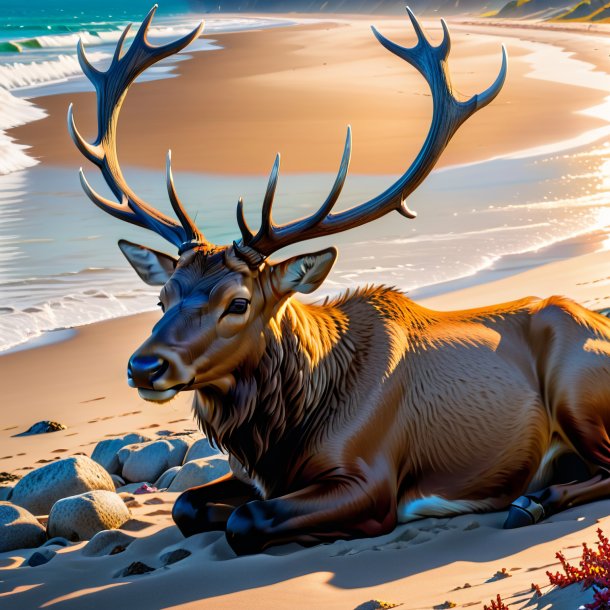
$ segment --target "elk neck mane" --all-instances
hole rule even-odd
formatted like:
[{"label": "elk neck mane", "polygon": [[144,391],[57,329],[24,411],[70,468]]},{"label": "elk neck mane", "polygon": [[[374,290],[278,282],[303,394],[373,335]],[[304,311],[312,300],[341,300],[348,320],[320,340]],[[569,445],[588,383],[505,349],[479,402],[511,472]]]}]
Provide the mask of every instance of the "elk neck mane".
[{"label": "elk neck mane", "polygon": [[[278,458],[285,466],[292,456],[303,455],[303,448],[315,446],[336,426],[341,426],[357,406],[357,393],[353,390],[359,382],[368,349],[372,342],[378,320],[399,307],[405,316],[404,303],[411,303],[403,294],[390,288],[379,286],[349,291],[337,298],[318,304],[305,304],[291,298],[272,320],[265,333],[265,349],[258,362],[245,364],[237,368],[234,374],[236,382],[232,391],[225,395],[198,391],[194,404],[194,411],[201,427],[211,441],[237,458],[250,475],[264,476],[266,470],[277,468]],[[377,311],[377,316],[365,315],[373,309]]]}]

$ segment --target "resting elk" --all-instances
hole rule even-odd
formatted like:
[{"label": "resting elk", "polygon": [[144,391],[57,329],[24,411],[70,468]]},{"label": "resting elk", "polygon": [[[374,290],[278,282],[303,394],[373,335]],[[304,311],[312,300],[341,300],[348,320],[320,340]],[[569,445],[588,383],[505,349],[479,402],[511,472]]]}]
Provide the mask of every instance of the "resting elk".
[{"label": "resting elk", "polygon": [[605,476],[610,460],[610,324],[606,318],[564,298],[528,298],[504,304],[459,312],[436,312],[415,304],[399,291],[386,287],[360,288],[321,304],[305,304],[293,296],[315,291],[328,275],[338,253],[333,247],[275,262],[268,257],[287,245],[360,226],[395,210],[408,219],[416,217],[405,201],[430,172],[461,123],[496,98],[506,78],[506,56],[503,50],[501,71],[490,88],[464,102],[453,96],[447,66],[451,38],[443,21],[443,42],[431,46],[412,12],[408,13],[418,39],[414,48],[402,48],[372,29],[381,45],[419,70],[431,88],[433,103],[431,127],[419,155],[401,178],[375,198],[340,212],[332,212],[346,178],[352,144],[349,130],[337,178],[327,199],[313,215],[278,226],[272,219],[280,156],[275,161],[262,206],[262,224],[255,234],[246,223],[241,199],[237,206],[237,222],[242,236],[229,245],[212,245],[195,225],[177,195],[167,153],[167,188],[178,222],[151,207],[131,190],[120,171],[116,148],[117,117],[128,87],[145,68],[180,50],[200,35],[202,27],[168,45],[154,46],[146,39],[155,6],[124,53],[125,30],[106,73],[88,63],[81,43],[77,49],[82,67],[97,91],[98,133],[92,144],[76,130],[71,106],[68,113],[69,132],[81,153],[100,169],[118,203],[95,192],[80,173],[83,190],[96,205],[119,219],[155,231],[178,249],[178,258],[121,240],[119,246],[139,275],[150,284],[162,285],[160,303],[164,315],[128,363],[128,382],[148,401],[165,402],[184,390],[194,392],[194,414],[202,429],[238,466],[230,476],[183,493],[174,504],[173,518],[184,535],[222,529],[237,554],[253,553],[286,541],[307,544],[387,533],[399,523],[423,517],[509,509],[505,528],[531,524],[566,508],[609,495],[610,479]]}]

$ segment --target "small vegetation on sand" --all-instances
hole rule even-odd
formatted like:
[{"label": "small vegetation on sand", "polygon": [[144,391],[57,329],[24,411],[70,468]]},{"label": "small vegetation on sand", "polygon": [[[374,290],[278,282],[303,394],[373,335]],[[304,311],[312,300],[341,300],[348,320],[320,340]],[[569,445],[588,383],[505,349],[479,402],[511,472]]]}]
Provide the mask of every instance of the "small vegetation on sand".
[{"label": "small vegetation on sand", "polygon": [[591,548],[583,542],[583,553],[578,566],[574,566],[569,563],[561,552],[556,553],[556,557],[560,561],[564,574],[547,572],[551,584],[562,588],[581,582],[583,589],[594,588],[594,598],[592,602],[583,606],[588,610],[608,610],[610,606],[610,542],[601,529],[597,530],[598,539],[596,543],[597,551]]},{"label": "small vegetation on sand", "polygon": [[495,600],[491,600],[490,605],[485,604],[482,610],[509,610],[508,606],[502,601],[500,594],[498,594]]}]

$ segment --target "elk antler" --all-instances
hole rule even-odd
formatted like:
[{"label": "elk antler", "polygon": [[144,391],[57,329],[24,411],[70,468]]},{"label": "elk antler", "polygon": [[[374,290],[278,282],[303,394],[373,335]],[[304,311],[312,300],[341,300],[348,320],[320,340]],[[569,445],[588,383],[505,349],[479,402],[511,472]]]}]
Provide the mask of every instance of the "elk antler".
[{"label": "elk antler", "polygon": [[79,62],[84,73],[96,89],[98,132],[94,143],[88,143],[78,131],[74,123],[72,103],[68,111],[68,127],[70,135],[80,152],[100,169],[105,180],[120,203],[112,201],[98,194],[88,183],[81,168],[80,179],[84,191],[98,207],[119,219],[154,231],[182,250],[193,244],[213,247],[204,237],[184,209],[176,193],[171,170],[171,150],[167,156],[166,176],[168,192],[172,206],[179,220],[179,224],[142,200],[128,186],[122,174],[117,157],[116,142],[116,132],[119,113],[129,86],[147,68],[164,58],[180,51],[199,36],[203,28],[203,22],[189,34],[165,45],[153,46],[147,41],[147,32],[157,8],[155,4],[141,25],[128,50],[121,56],[124,42],[131,26],[127,25],[119,40],[110,67],[104,72],[95,69],[86,58],[82,39],[77,46]]},{"label": "elk antler", "polygon": [[404,48],[385,38],[372,26],[373,33],[383,46],[415,67],[425,78],[431,89],[433,101],[433,114],[430,128],[423,146],[415,160],[403,176],[385,191],[371,200],[336,214],[330,213],[340,194],[347,175],[351,149],[351,128],[348,129],[343,156],[338,174],[329,196],[320,208],[311,216],[282,225],[276,225],[272,218],[272,207],[279,171],[279,154],[276,158],[269,180],[262,208],[262,223],[255,236],[245,221],[242,199],[237,204],[237,219],[242,235],[242,245],[251,248],[265,257],[286,246],[302,241],[347,230],[374,220],[394,210],[411,219],[416,218],[416,213],[408,208],[405,200],[421,183],[431,171],[452,137],[463,123],[476,112],[488,104],[498,95],[505,81],[507,68],[506,49],[502,46],[502,64],[500,72],[493,84],[484,92],[473,96],[469,101],[461,102],[454,97],[447,67],[447,59],[451,46],[449,32],[445,21],[441,20],[444,35],[440,46],[433,47],[426,38],[414,14],[406,8],[418,39],[417,44],[411,48]]}]

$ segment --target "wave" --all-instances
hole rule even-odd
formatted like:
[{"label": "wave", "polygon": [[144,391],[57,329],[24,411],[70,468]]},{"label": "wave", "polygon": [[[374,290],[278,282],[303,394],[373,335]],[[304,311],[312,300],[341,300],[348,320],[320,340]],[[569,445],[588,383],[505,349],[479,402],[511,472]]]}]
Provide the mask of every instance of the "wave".
[{"label": "wave", "polygon": [[[59,34],[55,33],[27,38],[19,38],[0,42],[0,53],[22,53],[36,49],[74,49],[81,39],[86,46],[108,45],[115,44],[119,39],[124,29],[123,25],[116,25],[112,28],[98,29],[91,28],[76,30],[72,30]],[[206,32],[218,32],[255,27],[268,27],[279,24],[280,20],[268,19],[227,19],[206,20]],[[193,18],[192,21],[171,25],[159,25],[150,27],[149,34],[151,38],[178,38],[191,32],[200,23],[198,19]],[[137,28],[132,27],[128,40],[134,36]],[[282,24],[287,23],[283,19]]]},{"label": "wave", "polygon": [[[3,288],[12,295],[12,302],[0,308],[0,352],[7,350],[41,336],[46,332],[81,326],[112,318],[154,310],[156,301],[156,293],[146,287],[133,289],[133,282],[126,281],[121,275],[108,269],[89,268],[76,273],[66,273],[46,278],[30,278],[4,283]],[[21,295],[27,294],[27,298],[15,298]],[[105,281],[101,279],[104,274],[108,276]]]},{"label": "wave", "polygon": [[27,100],[14,97],[9,91],[0,87],[0,174],[7,174],[38,164],[37,160],[27,155],[26,151],[29,147],[15,142],[13,138],[6,134],[5,130],[37,120],[44,118],[47,114],[42,110]]},{"label": "wave", "polygon": [[[53,59],[35,62],[17,62],[0,64],[0,88],[11,91],[34,86],[59,82],[73,76],[81,75],[82,71],[76,56],[62,54]],[[112,54],[100,52],[88,53],[89,60],[94,63],[111,58]]]}]

